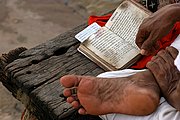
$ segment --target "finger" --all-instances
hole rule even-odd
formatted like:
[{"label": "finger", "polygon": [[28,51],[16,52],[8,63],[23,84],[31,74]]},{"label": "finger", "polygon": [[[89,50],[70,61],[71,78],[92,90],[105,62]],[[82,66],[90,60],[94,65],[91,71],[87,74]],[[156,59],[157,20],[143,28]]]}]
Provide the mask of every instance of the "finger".
[{"label": "finger", "polygon": [[160,69],[159,67],[155,62],[151,61],[147,63],[146,66],[153,74],[157,72],[156,71]]},{"label": "finger", "polygon": [[152,48],[148,50],[143,49],[142,48],[140,52],[142,55],[146,55],[146,56],[150,55],[154,55],[156,51],[156,50],[153,46]]},{"label": "finger", "polygon": [[179,52],[177,49],[171,46],[172,47],[167,47],[166,49],[173,58],[175,60]]},{"label": "finger", "polygon": [[171,65],[174,63],[174,59],[172,57],[167,51],[163,50],[160,51],[156,54],[161,57],[165,62]]},{"label": "finger", "polygon": [[141,48],[142,45],[145,40],[144,38],[137,36],[135,42],[138,47]]},{"label": "finger", "polygon": [[136,44],[140,49],[141,47],[144,42],[148,37],[150,33],[149,34],[146,30],[145,32],[145,28],[144,30],[143,27],[141,27],[140,25],[139,30],[136,36],[136,41],[135,39]]},{"label": "finger", "polygon": [[[151,67],[156,67],[154,66],[152,65],[157,65],[159,66],[155,66],[159,68],[160,69],[156,69],[158,70],[161,69],[159,70],[164,70],[165,68],[164,69],[164,64],[166,64],[166,63],[160,56],[156,55],[157,56],[153,56],[151,60],[151,62],[155,63],[151,65],[153,66]],[[154,70],[153,69],[153,71],[154,71]]]},{"label": "finger", "polygon": [[141,52],[140,50],[141,55],[147,55],[145,56],[149,55],[149,52],[147,50],[141,49]]},{"label": "finger", "polygon": [[160,49],[160,46],[158,42],[159,42],[158,40],[156,43],[155,41],[154,47],[156,50]]},{"label": "finger", "polygon": [[159,45],[156,40],[155,38],[157,38],[153,36],[153,34],[152,32],[146,41],[145,40],[141,47],[141,49],[145,50],[148,54],[154,54],[157,49],[159,49]]},{"label": "finger", "polygon": [[157,56],[153,56],[151,59],[151,61],[155,61],[158,57]]},{"label": "finger", "polygon": [[162,70],[160,71],[165,73],[166,71],[167,73],[166,68],[165,66],[166,62],[162,57],[158,56],[156,60],[154,62],[158,65],[159,69],[157,70]]}]

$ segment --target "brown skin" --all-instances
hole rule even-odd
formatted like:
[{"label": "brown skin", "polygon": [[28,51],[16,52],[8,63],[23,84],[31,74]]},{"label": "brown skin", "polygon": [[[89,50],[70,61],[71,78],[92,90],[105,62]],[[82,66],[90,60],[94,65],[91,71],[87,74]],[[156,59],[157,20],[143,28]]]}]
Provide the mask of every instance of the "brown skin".
[{"label": "brown skin", "polygon": [[172,28],[174,24],[178,21],[180,21],[180,14],[176,11],[180,11],[180,3],[176,3],[174,4],[166,5],[166,6],[160,9],[156,12],[154,13],[149,17],[144,20],[139,29],[138,33],[136,37],[136,43],[141,50],[141,54],[143,55],[147,55],[154,54],[155,50],[156,50],[160,47],[159,46],[157,43],[157,41],[167,34],[169,33],[169,32]]},{"label": "brown skin", "polygon": [[[169,47],[164,50],[162,50],[155,56],[152,59],[147,65],[148,71],[140,72],[134,75],[128,77],[116,78],[100,78],[88,76],[83,76],[69,75],[65,76],[60,79],[61,84],[65,87],[64,94],[67,98],[67,102],[71,104],[75,108],[80,110],[77,111],[81,114],[86,114],[99,115],[111,113],[117,113],[133,115],[147,115],[153,112],[158,107],[160,91],[159,86],[163,95],[169,103],[178,110],[180,110],[180,103],[179,105],[180,97],[180,73],[177,68],[174,64],[174,61],[178,54],[178,52],[174,47]],[[78,93],[72,94],[72,89],[76,89]]]},{"label": "brown skin", "polygon": [[158,53],[155,57],[153,57],[151,61],[146,65],[149,70],[151,70],[151,71],[156,79],[157,82],[160,87],[164,97],[165,97],[169,104],[170,104],[178,110],[180,110],[180,103],[179,105],[180,97],[180,73],[176,66],[174,65],[174,61],[178,54],[178,52],[175,48],[171,47],[169,47],[165,49],[167,50],[163,50]]},{"label": "brown skin", "polygon": [[[141,50],[141,54],[143,55],[147,55],[154,54],[155,50],[156,50],[160,47],[157,43],[157,41],[167,34],[172,28],[174,24],[178,21],[180,21],[180,15],[178,11],[180,11],[180,3],[178,3],[174,4],[168,5],[162,8],[153,14],[148,18],[144,20],[139,29],[136,39],[136,43]],[[177,50],[174,48],[170,47],[165,50],[160,51],[147,65],[147,68],[150,69],[154,76],[164,96],[168,102],[178,110],[180,110],[180,106],[179,102],[180,98],[180,84],[179,80],[180,78],[180,74],[175,65],[174,64],[174,59],[175,59],[177,55]]]},{"label": "brown skin", "polygon": [[[170,47],[158,53],[158,55],[152,59],[153,60],[146,65],[151,71],[147,71],[139,73],[129,77],[119,78],[99,78],[88,76],[82,76],[70,75],[62,77],[60,81],[63,86],[65,87],[64,94],[67,98],[67,102],[71,104],[74,108],[79,109],[79,114],[89,114],[96,115],[112,113],[119,113],[135,115],[146,115],[151,113],[158,107],[159,99],[159,87],[167,100],[170,104],[179,110],[180,106],[178,103],[180,99],[180,81],[179,83],[180,74],[174,64],[174,60],[177,55],[177,50]],[[145,20],[141,26],[137,36],[136,42],[141,49],[142,47],[142,53],[147,55],[154,51],[159,47],[156,43],[158,39],[162,38],[166,34],[168,33],[176,21],[179,20],[178,12],[175,13],[173,12],[179,10],[179,4],[174,5],[170,5],[153,14],[150,18]],[[73,94],[71,89],[76,89],[78,93]]]},{"label": "brown skin", "polygon": [[159,9],[169,4],[177,3],[176,2],[176,0],[159,0],[159,2],[158,9]]},{"label": "brown skin", "polygon": [[[100,78],[89,76],[83,76],[69,75],[65,76],[60,79],[61,84],[65,87],[64,92],[64,96],[68,97],[67,98],[67,102],[71,104],[74,108],[78,109],[79,114],[84,114],[99,115],[111,113],[117,113],[133,115],[147,115],[155,111],[159,104],[160,92],[159,88],[152,74],[149,70],[127,77],[107,78]],[[72,93],[72,89],[77,89],[77,93],[75,94]]]}]

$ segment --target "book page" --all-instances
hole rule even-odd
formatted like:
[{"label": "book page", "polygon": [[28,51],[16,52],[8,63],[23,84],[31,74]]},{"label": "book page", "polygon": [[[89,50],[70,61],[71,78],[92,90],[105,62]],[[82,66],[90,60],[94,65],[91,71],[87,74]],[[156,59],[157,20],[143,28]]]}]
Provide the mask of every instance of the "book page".
[{"label": "book page", "polygon": [[138,7],[135,5],[129,2],[132,2],[130,1],[124,1],[116,10],[113,14],[109,20],[106,24],[105,26],[113,32],[119,36],[123,39],[131,44],[136,48],[138,49],[138,48],[135,43],[136,35],[138,31],[138,29],[140,25],[145,18],[149,16],[150,12],[148,15],[147,11],[142,10],[142,8]]},{"label": "book page", "polygon": [[116,68],[118,69],[120,68],[128,62],[133,58],[139,54],[139,50],[135,49],[132,45],[125,41],[121,38],[105,27],[102,27],[99,31],[91,36],[88,40],[83,43],[86,47],[92,51],[98,56],[104,60],[108,63],[112,65]]}]

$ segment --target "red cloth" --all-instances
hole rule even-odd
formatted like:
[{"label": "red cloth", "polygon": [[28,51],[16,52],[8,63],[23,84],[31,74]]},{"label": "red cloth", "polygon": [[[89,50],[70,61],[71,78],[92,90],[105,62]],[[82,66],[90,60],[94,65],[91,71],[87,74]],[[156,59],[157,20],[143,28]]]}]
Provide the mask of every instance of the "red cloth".
[{"label": "red cloth", "polygon": [[[160,49],[156,51],[156,53],[162,49],[165,49],[166,47],[171,45],[171,44],[180,33],[180,22],[177,22],[174,26],[172,30],[164,37],[158,42],[160,46]],[[100,26],[104,26],[111,16],[113,14],[107,14],[109,15],[101,16],[90,16],[89,19],[88,23],[89,25],[95,22],[99,24]],[[136,69],[141,69],[145,68],[148,61],[150,61],[153,56],[143,56],[139,61],[132,66],[130,67]]]},{"label": "red cloth", "polygon": [[90,16],[89,19],[88,23],[89,25],[95,22],[101,26],[101,27],[104,26],[111,16],[113,14],[107,14],[109,15],[101,16]]}]

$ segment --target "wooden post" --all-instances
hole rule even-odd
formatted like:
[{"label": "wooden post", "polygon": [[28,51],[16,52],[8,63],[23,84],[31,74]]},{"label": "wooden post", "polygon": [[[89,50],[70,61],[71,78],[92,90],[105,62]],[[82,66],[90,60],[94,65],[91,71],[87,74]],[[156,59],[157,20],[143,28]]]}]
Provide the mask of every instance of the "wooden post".
[{"label": "wooden post", "polygon": [[67,74],[90,75],[96,76],[104,71],[95,64],[78,52],[77,49],[79,42],[73,37],[88,25],[84,24],[79,26],[72,30],[58,36],[53,39],[28,50],[25,48],[19,48],[1,56],[0,63],[0,75],[2,76],[0,80],[7,89],[12,92],[13,96],[17,99],[21,101],[29,111],[35,115],[39,120],[96,120],[101,119],[96,116],[92,116],[88,115],[84,116],[78,114],[77,111],[72,108],[66,101],[66,100],[62,94],[64,88],[60,85],[59,81],[60,77],[61,77]]}]

